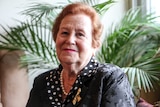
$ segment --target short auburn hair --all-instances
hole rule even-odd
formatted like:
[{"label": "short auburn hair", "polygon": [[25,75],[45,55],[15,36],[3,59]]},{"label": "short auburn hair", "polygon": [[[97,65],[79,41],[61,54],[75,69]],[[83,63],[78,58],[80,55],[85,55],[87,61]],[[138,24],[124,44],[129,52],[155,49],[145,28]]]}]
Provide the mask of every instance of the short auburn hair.
[{"label": "short auburn hair", "polygon": [[101,43],[100,44],[100,39],[102,32],[103,27],[100,21],[99,16],[99,15],[94,8],[88,5],[83,3],[77,2],[78,3],[73,3],[68,5],[64,8],[63,9],[60,14],[59,14],[55,20],[54,24],[53,25],[52,32],[54,41],[56,42],[56,40],[59,29],[61,22],[65,16],[70,15],[80,14],[84,14],[90,17],[92,24],[92,45],[95,47],[99,47]]}]

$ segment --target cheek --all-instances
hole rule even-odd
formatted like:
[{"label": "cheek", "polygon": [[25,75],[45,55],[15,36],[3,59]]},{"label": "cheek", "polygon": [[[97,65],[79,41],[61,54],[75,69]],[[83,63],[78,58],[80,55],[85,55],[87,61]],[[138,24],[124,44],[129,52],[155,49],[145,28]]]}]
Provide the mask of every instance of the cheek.
[{"label": "cheek", "polygon": [[60,39],[57,38],[55,44],[55,46],[57,53],[59,52],[61,45],[62,44]]},{"label": "cheek", "polygon": [[80,50],[86,52],[91,51],[92,45],[90,42],[85,41],[81,41],[80,45],[79,46]]},{"label": "cheek", "polygon": [[63,42],[62,38],[57,37],[56,42],[55,41],[57,48],[61,43],[62,45],[62,40]]}]

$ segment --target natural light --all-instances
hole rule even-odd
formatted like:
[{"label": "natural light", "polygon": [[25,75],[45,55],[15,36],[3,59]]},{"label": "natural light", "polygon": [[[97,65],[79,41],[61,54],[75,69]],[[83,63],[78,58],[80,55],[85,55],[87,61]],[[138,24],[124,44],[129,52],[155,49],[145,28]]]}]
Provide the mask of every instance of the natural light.
[{"label": "natural light", "polygon": [[[151,12],[155,12],[156,17],[157,16],[160,16],[160,10],[159,12],[160,8],[159,3],[160,5],[160,0],[152,0],[150,1],[151,3]],[[160,18],[157,18],[156,22],[157,20],[160,24]]]}]

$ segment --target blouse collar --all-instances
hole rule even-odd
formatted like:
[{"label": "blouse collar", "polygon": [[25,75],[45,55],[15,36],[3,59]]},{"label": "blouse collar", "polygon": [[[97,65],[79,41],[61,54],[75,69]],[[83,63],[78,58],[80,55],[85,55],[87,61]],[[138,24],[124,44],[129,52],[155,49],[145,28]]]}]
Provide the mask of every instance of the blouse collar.
[{"label": "blouse collar", "polygon": [[[96,57],[91,57],[90,61],[89,62],[80,72],[80,76],[86,76],[90,77],[91,75],[95,73],[98,66],[98,61],[94,58]],[[62,71],[63,68],[61,64],[59,66],[59,71]]]}]

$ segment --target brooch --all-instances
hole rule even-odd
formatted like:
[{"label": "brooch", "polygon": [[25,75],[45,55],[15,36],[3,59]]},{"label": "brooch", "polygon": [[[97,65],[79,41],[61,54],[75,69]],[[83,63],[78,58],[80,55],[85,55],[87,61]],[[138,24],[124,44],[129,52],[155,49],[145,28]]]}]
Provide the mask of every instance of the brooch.
[{"label": "brooch", "polygon": [[74,105],[81,100],[80,94],[81,90],[81,88],[79,88],[76,95],[75,96],[72,102],[73,104]]}]

